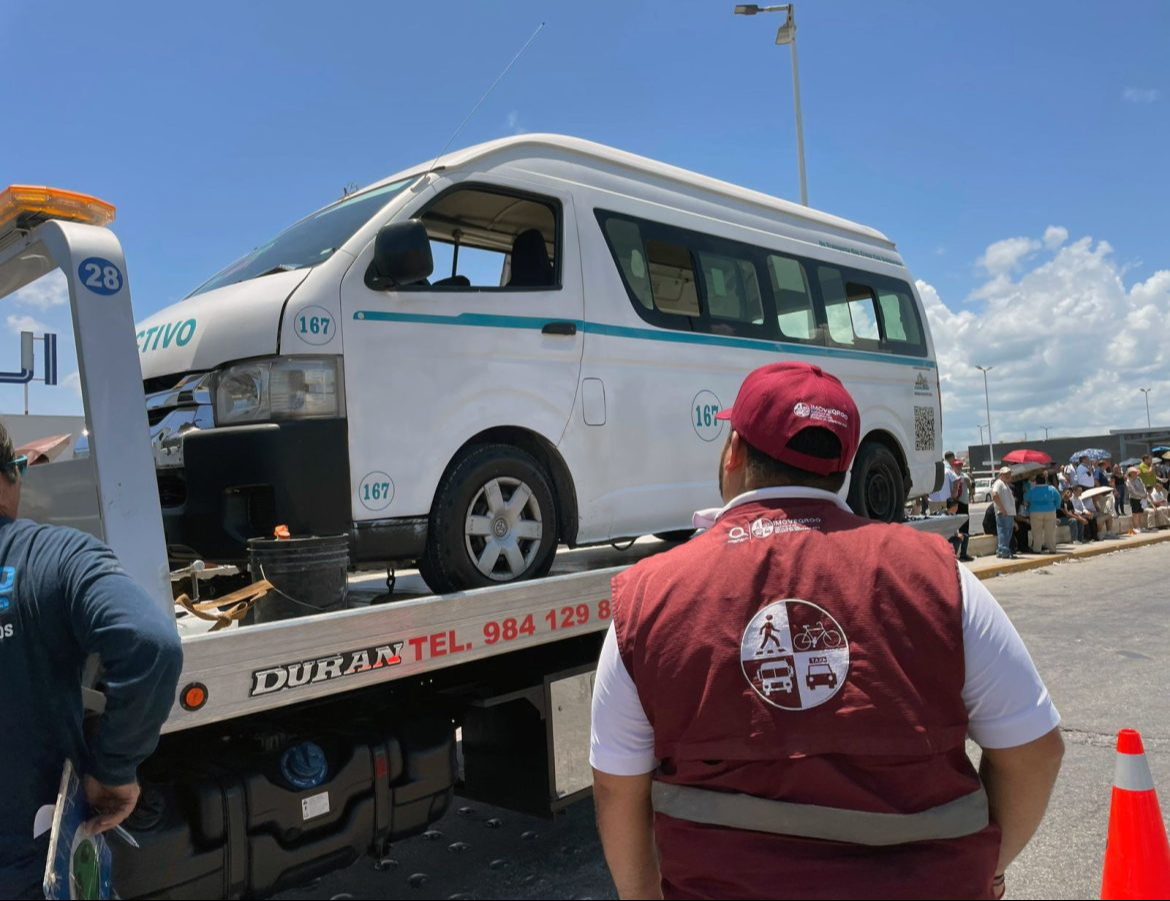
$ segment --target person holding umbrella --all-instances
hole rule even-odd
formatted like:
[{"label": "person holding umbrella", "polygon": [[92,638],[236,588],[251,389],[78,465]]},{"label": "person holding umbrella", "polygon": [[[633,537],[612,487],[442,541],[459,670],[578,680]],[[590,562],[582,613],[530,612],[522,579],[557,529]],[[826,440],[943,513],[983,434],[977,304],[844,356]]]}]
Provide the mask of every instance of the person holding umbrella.
[{"label": "person holding umbrella", "polygon": [[1088,454],[1082,454],[1079,458],[1078,465],[1075,472],[1074,485],[1079,486],[1083,489],[1088,489],[1096,486],[1096,480],[1094,474],[1094,468]]}]

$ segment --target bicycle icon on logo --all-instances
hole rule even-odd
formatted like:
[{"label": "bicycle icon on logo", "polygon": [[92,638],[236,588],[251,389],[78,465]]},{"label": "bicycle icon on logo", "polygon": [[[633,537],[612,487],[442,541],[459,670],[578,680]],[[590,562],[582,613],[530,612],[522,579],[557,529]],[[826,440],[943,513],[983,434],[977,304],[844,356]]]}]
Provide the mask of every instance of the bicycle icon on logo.
[{"label": "bicycle icon on logo", "polygon": [[803,631],[793,634],[793,643],[796,650],[802,651],[815,650],[823,640],[824,648],[836,648],[842,646],[842,636],[840,632],[834,629],[826,629],[822,622],[818,621],[815,626],[803,625]]}]

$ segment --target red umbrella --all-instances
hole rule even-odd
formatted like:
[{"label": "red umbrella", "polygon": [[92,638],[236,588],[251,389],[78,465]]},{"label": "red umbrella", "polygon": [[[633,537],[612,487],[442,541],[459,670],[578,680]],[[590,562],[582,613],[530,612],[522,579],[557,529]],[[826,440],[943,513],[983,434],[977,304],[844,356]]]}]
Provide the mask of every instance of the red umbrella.
[{"label": "red umbrella", "polygon": [[1048,464],[1053,462],[1053,458],[1047,454],[1040,451],[1028,449],[1018,449],[1005,454],[1002,459],[1007,463],[1033,463]]}]

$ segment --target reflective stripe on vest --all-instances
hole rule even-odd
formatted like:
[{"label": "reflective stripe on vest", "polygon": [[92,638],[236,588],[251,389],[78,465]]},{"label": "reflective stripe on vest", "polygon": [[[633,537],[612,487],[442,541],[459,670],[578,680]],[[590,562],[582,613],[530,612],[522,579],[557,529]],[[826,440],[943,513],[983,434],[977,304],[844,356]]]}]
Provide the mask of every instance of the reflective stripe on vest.
[{"label": "reflective stripe on vest", "polygon": [[871,846],[884,846],[924,841],[959,838],[980,832],[989,825],[987,794],[983,788],[940,806],[909,814],[867,812],[772,800],[739,793],[727,793],[656,781],[652,784],[652,801],[655,812],[682,820],[737,829]]}]

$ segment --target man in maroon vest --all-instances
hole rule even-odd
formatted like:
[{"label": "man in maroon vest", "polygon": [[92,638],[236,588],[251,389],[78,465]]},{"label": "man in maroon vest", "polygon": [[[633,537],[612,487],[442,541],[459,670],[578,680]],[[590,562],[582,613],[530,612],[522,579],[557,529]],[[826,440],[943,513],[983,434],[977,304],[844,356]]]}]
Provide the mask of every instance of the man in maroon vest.
[{"label": "man in maroon vest", "polygon": [[[813,365],[768,365],[748,375],[731,410],[719,415],[732,424],[718,470],[724,506],[706,532],[679,548],[644,561],[613,580],[613,624],[604,643],[594,695],[591,752],[599,828],[612,874],[622,898],[1001,898],[1005,869],[1027,844],[1043,816],[1063,752],[1058,714],[1016,630],[989,592],[961,565],[944,538],[855,517],[838,497],[859,442],[859,411],[841,382]],[[984,749],[978,774],[965,754],[968,735]]]}]

